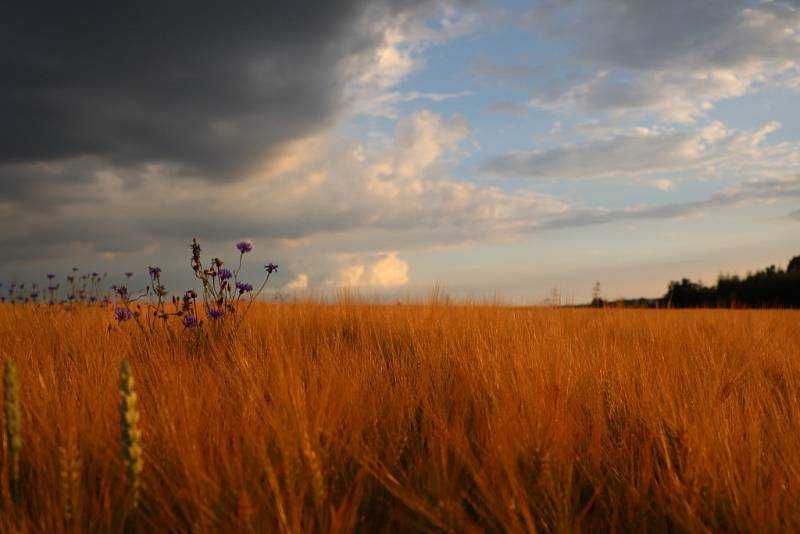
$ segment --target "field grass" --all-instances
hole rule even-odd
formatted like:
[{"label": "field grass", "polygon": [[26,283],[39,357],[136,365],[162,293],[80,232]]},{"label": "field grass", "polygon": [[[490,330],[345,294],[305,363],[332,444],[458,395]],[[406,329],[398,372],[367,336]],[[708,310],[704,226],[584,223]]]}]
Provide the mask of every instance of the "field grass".
[{"label": "field grass", "polygon": [[[442,305],[369,305],[350,302],[336,305],[306,303],[257,305],[236,335],[221,332],[196,340],[191,330],[147,337],[132,321],[118,326],[108,308],[67,311],[7,305],[0,307],[0,340],[3,356],[16,360],[21,400],[20,498],[15,506],[9,492],[9,440],[3,440],[0,503],[2,532],[113,532],[137,526],[143,532],[450,531],[454,532],[737,531],[800,531],[800,315],[797,311],[545,309]],[[139,508],[131,507],[120,443],[119,372],[122,359],[129,358],[139,399],[144,465]]]}]

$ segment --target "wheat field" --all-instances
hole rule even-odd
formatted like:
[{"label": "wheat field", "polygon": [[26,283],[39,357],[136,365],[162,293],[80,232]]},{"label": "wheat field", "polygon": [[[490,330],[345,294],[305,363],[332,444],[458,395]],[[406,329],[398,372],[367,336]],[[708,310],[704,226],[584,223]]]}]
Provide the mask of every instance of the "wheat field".
[{"label": "wheat field", "polygon": [[[376,305],[345,301],[339,304],[301,303],[258,304],[238,331],[146,333],[131,322],[117,325],[106,308],[60,309],[17,305],[0,306],[0,337],[3,358],[16,362],[21,412],[18,497],[11,496],[9,437],[3,438],[0,504],[3,531],[42,532],[393,532],[800,531],[800,315],[797,311],[568,309],[439,304]],[[143,465],[138,505],[132,505],[120,437],[120,364],[128,359],[138,397]]]}]

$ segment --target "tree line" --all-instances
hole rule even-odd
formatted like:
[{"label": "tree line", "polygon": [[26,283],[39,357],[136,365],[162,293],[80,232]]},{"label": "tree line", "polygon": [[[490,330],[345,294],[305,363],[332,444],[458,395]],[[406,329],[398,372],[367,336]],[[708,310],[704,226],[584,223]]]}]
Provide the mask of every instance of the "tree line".
[{"label": "tree line", "polygon": [[795,256],[789,262],[785,270],[773,265],[740,278],[736,275],[720,275],[716,284],[708,287],[699,282],[694,282],[686,278],[670,282],[666,293],[659,301],[660,306],[685,308],[690,307],[707,307],[800,308],[800,256]]}]

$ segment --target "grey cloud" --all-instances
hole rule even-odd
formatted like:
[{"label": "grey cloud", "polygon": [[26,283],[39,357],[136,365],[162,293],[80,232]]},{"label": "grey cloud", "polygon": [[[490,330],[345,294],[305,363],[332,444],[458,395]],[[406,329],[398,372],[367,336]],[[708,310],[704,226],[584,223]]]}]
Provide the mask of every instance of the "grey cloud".
[{"label": "grey cloud", "polygon": [[[716,101],[737,97],[771,83],[778,83],[786,76],[798,78],[797,59],[800,55],[800,5],[795,1],[779,0],[760,2],[745,0],[677,0],[665,2],[654,0],[547,0],[523,16],[517,16],[513,22],[562,47],[566,54],[556,62],[534,65],[482,65],[476,71],[492,78],[501,78],[516,83],[526,80],[532,104],[549,109],[568,111],[655,113],[672,121],[688,122],[700,116]],[[536,77],[526,76],[536,70]]]},{"label": "grey cloud", "polygon": [[631,220],[670,219],[700,213],[706,209],[710,209],[734,206],[738,204],[761,201],[800,199],[800,177],[788,180],[765,180],[746,182],[734,188],[716,193],[703,200],[675,203],[658,206],[610,210],[606,209],[576,210],[565,216],[551,219],[540,224],[531,225],[527,230],[532,232],[598,225]]},{"label": "grey cloud", "polygon": [[[764,138],[778,127],[778,123],[771,123],[756,131],[738,131],[725,128],[721,123],[713,123],[697,130],[666,130],[635,129],[626,134],[592,140],[578,144],[560,146],[552,149],[514,152],[498,156],[484,163],[481,170],[484,174],[499,177],[521,177],[535,179],[583,179],[617,175],[636,176],[660,172],[671,172],[688,169],[704,169],[718,172],[724,167],[730,166],[732,161],[742,164],[739,170],[747,167],[743,163],[756,161],[754,156],[759,155]],[[788,154],[784,154],[789,162],[792,150],[788,148]]]},{"label": "grey cloud", "polygon": [[[749,0],[675,0],[668,2],[656,0],[583,0],[572,2],[552,0],[528,13],[527,19],[531,28],[552,36],[571,35],[577,40],[576,55],[581,60],[605,66],[641,70],[659,70],[677,67],[682,68],[735,67],[745,61],[756,58],[794,59],[800,44],[790,35],[775,34],[773,24],[791,24],[797,16],[798,3],[779,0],[768,2],[753,2]],[[767,24],[745,24],[751,20],[759,20]]]},{"label": "grey cloud", "polygon": [[[167,162],[180,167],[183,173],[215,180],[234,180],[248,165],[282,143],[307,134],[335,117],[346,81],[343,61],[376,47],[382,36],[377,32],[356,29],[369,4],[364,0],[281,2],[247,1],[231,5],[207,2],[61,3],[14,2],[5,7],[0,22],[0,115],[5,123],[0,133],[0,163],[10,175],[9,164],[62,160],[90,156],[101,158],[117,166],[129,167],[151,162]],[[382,3],[388,11],[407,9],[419,2]]]},{"label": "grey cloud", "polygon": [[509,101],[499,101],[491,104],[487,109],[492,112],[516,116],[523,116],[527,114],[528,110],[526,106],[522,104]]}]

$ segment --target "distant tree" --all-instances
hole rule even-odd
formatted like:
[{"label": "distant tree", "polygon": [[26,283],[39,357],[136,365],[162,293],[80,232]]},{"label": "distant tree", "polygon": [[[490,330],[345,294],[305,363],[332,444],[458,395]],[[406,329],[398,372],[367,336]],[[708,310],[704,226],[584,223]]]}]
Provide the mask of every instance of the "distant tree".
[{"label": "distant tree", "polygon": [[603,307],[603,301],[601,297],[601,284],[597,280],[593,287],[592,292],[592,298],[591,305],[597,307]]},{"label": "distant tree", "polygon": [[793,257],[789,262],[787,268],[787,272],[793,272],[800,271],[800,255]]}]

